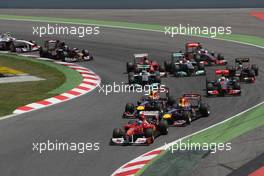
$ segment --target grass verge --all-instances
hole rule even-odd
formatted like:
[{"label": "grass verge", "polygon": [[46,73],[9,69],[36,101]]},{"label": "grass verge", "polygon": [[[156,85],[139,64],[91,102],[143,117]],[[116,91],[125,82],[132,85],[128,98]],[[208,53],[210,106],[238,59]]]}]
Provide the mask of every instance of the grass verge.
[{"label": "grass verge", "polygon": [[52,63],[53,62],[42,61],[14,55],[0,54],[0,65],[12,68],[29,74],[35,76],[46,79],[45,80],[39,81],[28,82],[12,83],[0,84],[0,117],[11,113],[18,107],[40,100],[51,97],[58,94],[62,93],[74,87],[80,83],[82,79],[80,74],[64,66]]}]

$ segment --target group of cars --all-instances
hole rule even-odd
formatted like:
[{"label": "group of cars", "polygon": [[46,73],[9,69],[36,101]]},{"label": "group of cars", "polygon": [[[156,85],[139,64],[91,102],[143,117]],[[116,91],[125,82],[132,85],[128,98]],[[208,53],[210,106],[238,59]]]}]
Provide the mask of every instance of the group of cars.
[{"label": "group of cars", "polygon": [[15,38],[9,33],[2,33],[4,34],[0,34],[0,50],[14,52],[20,53],[31,52],[39,52],[40,57],[51,58],[49,59],[60,60],[66,62],[88,61],[92,60],[95,58],[93,56],[88,50],[84,49],[80,50],[77,48],[72,48],[66,45],[67,44],[63,41],[55,40],[47,40],[44,42],[44,46],[41,46],[37,45],[35,41],[19,40]]},{"label": "group of cars", "polygon": [[140,100],[135,104],[131,103],[127,103],[123,114],[123,118],[130,119],[126,125],[122,128],[115,128],[110,142],[113,145],[145,144],[148,145],[154,142],[155,138],[161,135],[168,135],[168,126],[185,126],[190,124],[194,120],[203,117],[208,117],[210,114],[209,105],[202,101],[202,96],[198,94],[184,94],[179,99],[175,99],[171,96],[169,92],[169,88],[164,88],[158,90],[152,91],[147,95],[142,96]]},{"label": "group of cars", "polygon": [[[185,51],[173,52],[170,60],[165,60],[163,66],[156,61],[148,59],[148,54],[134,54],[134,58],[132,62],[127,62],[126,69],[128,76],[128,83],[136,86],[155,85],[158,89],[150,91],[148,95],[144,95],[137,103],[127,103],[122,117],[125,119],[130,119],[126,125],[122,128],[114,128],[110,144],[116,145],[145,144],[149,145],[154,142],[155,138],[161,135],[168,135],[168,126],[184,126],[188,125],[194,120],[203,117],[208,117],[210,114],[210,106],[202,100],[202,95],[194,93],[183,94],[180,98],[175,99],[170,93],[169,88],[160,86],[162,77],[166,77],[169,75],[176,77],[207,76],[206,66],[222,66],[226,68],[215,70],[215,77],[211,79],[206,78],[206,96],[225,96],[230,95],[234,96],[241,95],[241,82],[251,83],[255,83],[257,77],[259,73],[258,66],[254,64],[250,64],[250,58],[236,58],[234,65],[228,64],[226,59],[220,54],[216,54],[213,52],[203,48],[201,44],[197,42],[185,43]],[[0,50],[20,53],[29,52],[39,52],[40,57],[43,57],[66,62],[72,62],[89,60],[93,60],[93,56],[88,50],[68,47],[65,42],[57,40],[49,40],[45,41],[43,46],[39,46],[33,41],[19,40],[15,38],[9,33],[0,34]]]},{"label": "group of cars", "polygon": [[[143,86],[148,85],[161,85],[161,77],[166,77],[170,75],[177,77],[204,76],[207,74],[205,67],[210,66],[222,66],[222,69],[216,69],[214,78],[210,79],[206,77],[206,96],[225,96],[230,95],[234,96],[241,95],[241,82],[250,83],[255,83],[258,72],[258,67],[254,64],[250,64],[250,58],[236,58],[234,65],[230,65],[224,57],[220,54],[215,53],[203,48],[200,43],[191,42],[185,44],[185,52],[173,52],[171,56],[171,60],[165,61],[163,66],[155,61],[149,59],[147,54],[135,54],[133,62],[127,62],[126,66],[126,70],[128,74],[128,83],[130,84]],[[184,126],[188,125],[194,120],[203,117],[208,117],[210,114],[210,106],[202,100],[202,95],[194,93],[183,94],[180,98],[175,99],[170,95],[169,88],[164,88],[154,91],[150,91],[149,95],[145,95],[136,103],[127,103],[123,114],[123,118],[130,119],[126,125],[122,128],[114,128],[110,144],[115,145],[144,144],[148,145],[154,142],[157,136],[168,134],[168,126]]]}]

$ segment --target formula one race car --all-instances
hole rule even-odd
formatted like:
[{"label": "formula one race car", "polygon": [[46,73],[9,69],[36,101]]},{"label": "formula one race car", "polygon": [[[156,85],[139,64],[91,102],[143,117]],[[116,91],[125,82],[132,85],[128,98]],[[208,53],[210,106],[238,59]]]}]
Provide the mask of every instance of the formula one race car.
[{"label": "formula one race car", "polygon": [[148,54],[134,54],[134,61],[132,62],[127,62],[127,73],[133,72],[135,73],[139,73],[143,71],[141,70],[145,70],[150,73],[159,72],[159,73],[161,77],[166,76],[166,73],[164,67],[160,65],[155,61],[149,60],[148,58]]},{"label": "formula one race car", "polygon": [[40,47],[40,53],[39,51],[40,57],[44,57],[52,59],[65,61],[68,62],[84,61],[93,60],[93,56],[86,50],[84,50],[84,49],[80,51],[78,48],[69,48],[65,43],[58,40],[49,40],[44,42],[44,47]]},{"label": "formula one race car", "polygon": [[198,63],[202,63],[201,62],[206,66],[217,65],[225,65],[227,64],[227,60],[225,60],[223,56],[221,54],[217,54],[217,57],[216,54],[213,52],[211,52],[206,49],[204,49],[200,43],[197,43],[193,42],[191,43],[186,43],[185,48],[185,54],[186,58],[190,60],[194,60]]},{"label": "formula one race car", "polygon": [[127,103],[125,107],[125,111],[123,114],[123,118],[137,118],[140,112],[143,111],[158,111],[162,113],[163,112],[168,108],[166,107],[173,105],[175,102],[174,98],[169,94],[169,89],[167,88],[163,88],[165,89],[154,90],[156,91],[151,91],[149,95],[146,95],[141,98],[137,103],[137,105],[135,105],[132,103]]},{"label": "formula one race car", "polygon": [[241,95],[241,89],[239,81],[236,79],[234,79],[230,78],[229,73],[230,75],[229,70],[216,70],[216,75],[221,75],[221,77],[217,79],[212,81],[206,80],[206,90],[207,96],[224,96],[228,95],[237,96]]},{"label": "formula one race car", "polygon": [[168,125],[166,121],[160,120],[160,113],[157,111],[142,111],[140,114],[140,118],[131,120],[125,125],[123,129],[117,128],[113,129],[113,134],[111,139],[110,144],[115,145],[120,145],[139,144],[146,144],[148,145],[154,142],[155,138],[160,135],[167,135],[168,133]]},{"label": "formula one race car", "polygon": [[27,52],[31,52],[38,51],[40,47],[33,41],[22,40],[18,40],[15,38],[9,33],[5,33],[1,35],[0,36],[0,50],[2,50],[14,52],[20,52],[18,53]]},{"label": "formula one race car", "polygon": [[10,51],[13,52],[23,53],[24,52],[31,52],[38,51],[40,48],[41,47],[37,45],[34,41],[18,40],[15,40],[11,42],[10,47]]},{"label": "formula one race car", "polygon": [[180,53],[174,53],[173,52],[171,61],[165,61],[164,66],[165,64],[165,70],[170,73],[177,77],[190,76],[197,76],[206,75],[206,73],[204,65],[202,62],[200,63],[193,60],[187,60],[184,56],[184,54],[179,52]]},{"label": "formula one race car", "polygon": [[202,117],[206,117],[210,115],[209,105],[203,102],[200,94],[184,94],[180,99],[179,97],[178,103],[168,108],[166,113],[163,116],[163,120],[167,121],[169,125],[174,126],[184,126],[189,124],[194,120]]},{"label": "formula one race car", "polygon": [[143,70],[143,71],[139,73],[135,73],[131,72],[128,74],[128,83],[132,85],[139,86],[151,85],[153,86],[157,85],[157,86],[161,83],[160,74],[161,73],[157,72],[152,73],[148,72],[145,70]]},{"label": "formula one race car", "polygon": [[241,82],[251,83],[255,83],[256,79],[256,76],[258,76],[258,66],[254,64],[250,65],[251,64],[243,64],[250,62],[250,59],[248,58],[236,58],[235,61],[236,65],[235,66],[227,67],[228,71],[229,69],[230,74],[229,74],[231,78],[236,78]]}]

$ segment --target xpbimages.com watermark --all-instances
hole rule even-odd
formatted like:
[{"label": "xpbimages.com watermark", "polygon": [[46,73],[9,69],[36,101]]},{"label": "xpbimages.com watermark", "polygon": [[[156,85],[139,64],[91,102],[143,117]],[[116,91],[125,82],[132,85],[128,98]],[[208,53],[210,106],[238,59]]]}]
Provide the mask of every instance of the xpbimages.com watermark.
[{"label": "xpbimages.com watermark", "polygon": [[78,154],[82,154],[89,151],[99,151],[100,149],[100,143],[98,142],[93,143],[91,142],[77,142],[79,143],[73,142],[68,142],[56,140],[54,141],[46,140],[48,141],[40,142],[33,142],[32,145],[32,151],[37,152],[40,154],[44,153],[45,152],[65,151],[77,152]]},{"label": "xpbimages.com watermark", "polygon": [[189,24],[185,26],[181,24],[177,25],[179,26],[165,26],[164,29],[164,34],[167,36],[174,37],[178,35],[203,35],[214,38],[218,36],[219,35],[231,35],[232,33],[232,27],[228,26],[209,26],[211,27],[205,26],[192,26]]},{"label": "xpbimages.com watermark", "polygon": [[200,143],[190,142],[189,140],[185,141],[184,142],[180,140],[180,141],[172,146],[168,146],[165,142],[165,150],[166,150],[172,153],[172,154],[178,151],[207,151],[213,154],[214,154],[218,151],[229,151],[232,149],[231,144],[232,143],[209,143],[203,142],[205,143]]},{"label": "xpbimages.com watermark", "polygon": [[145,86],[141,85],[126,84],[123,82],[120,84],[114,82],[111,84],[103,85],[99,85],[99,90],[98,88],[99,93],[104,93],[102,94],[108,95],[111,93],[143,93],[148,94],[151,92],[160,90],[158,91],[161,92],[166,92],[166,86],[161,84],[143,85]]},{"label": "xpbimages.com watermark", "polygon": [[47,35],[71,35],[76,36],[80,38],[83,38],[90,35],[99,35],[100,33],[100,27],[94,26],[64,26],[56,24],[52,25],[50,24],[48,24],[44,26],[34,26],[32,27],[33,31],[32,34],[41,37]]}]

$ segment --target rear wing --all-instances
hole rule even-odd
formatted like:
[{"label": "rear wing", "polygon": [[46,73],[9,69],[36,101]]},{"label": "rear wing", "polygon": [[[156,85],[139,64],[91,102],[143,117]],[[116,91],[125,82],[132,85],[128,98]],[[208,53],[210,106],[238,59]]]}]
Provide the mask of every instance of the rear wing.
[{"label": "rear wing", "polygon": [[186,43],[186,47],[188,48],[201,47],[201,44],[197,42],[189,42],[191,43]]},{"label": "rear wing", "polygon": [[150,65],[145,65],[141,64],[143,65],[139,64],[136,66],[140,69],[146,69],[150,68]]},{"label": "rear wing", "polygon": [[141,58],[148,57],[148,54],[146,53],[142,53],[144,54],[134,54],[134,57],[137,58]]},{"label": "rear wing", "polygon": [[250,58],[236,58],[235,61],[237,63],[239,63],[250,62]]},{"label": "rear wing", "polygon": [[225,69],[226,70],[216,70],[215,73],[216,75],[220,75],[229,76],[230,73],[229,70]]},{"label": "rear wing", "polygon": [[161,113],[158,111],[140,111],[139,114],[141,115],[142,114],[146,116],[157,116]]},{"label": "rear wing", "polygon": [[187,94],[183,94],[183,96],[182,97],[194,99],[201,99],[201,95],[199,94],[193,93],[189,93]]},{"label": "rear wing", "polygon": [[173,52],[171,56],[173,58],[179,58],[184,56],[184,54],[179,52]]}]

